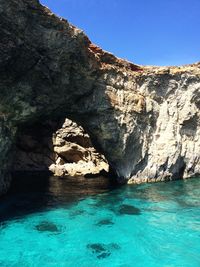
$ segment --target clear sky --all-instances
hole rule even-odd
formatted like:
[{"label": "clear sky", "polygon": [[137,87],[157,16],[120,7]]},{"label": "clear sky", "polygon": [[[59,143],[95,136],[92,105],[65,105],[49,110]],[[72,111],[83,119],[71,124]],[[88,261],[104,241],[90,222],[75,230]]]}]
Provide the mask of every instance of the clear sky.
[{"label": "clear sky", "polygon": [[137,64],[154,65],[176,65],[192,63],[200,61],[200,0],[40,0],[42,4],[46,5],[56,14],[67,19],[71,23],[80,28],[87,34],[91,41],[104,49],[113,53],[119,57],[127,59]]}]

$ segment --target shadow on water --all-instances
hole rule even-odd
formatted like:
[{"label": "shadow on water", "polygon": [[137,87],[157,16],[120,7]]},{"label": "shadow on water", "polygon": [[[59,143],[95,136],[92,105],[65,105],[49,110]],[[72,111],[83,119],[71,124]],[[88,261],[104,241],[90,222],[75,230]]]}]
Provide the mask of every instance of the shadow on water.
[{"label": "shadow on water", "polygon": [[24,172],[20,172],[13,175],[13,180],[8,194],[0,199],[0,222],[17,218],[22,217],[31,213],[38,212],[60,206],[68,207],[75,204],[86,197],[107,192],[119,186],[115,182],[107,177],[101,176],[93,178],[77,177],[70,177],[60,178],[52,176],[46,172]]},{"label": "shadow on water", "polygon": [[[35,172],[29,173],[18,173],[14,175],[11,187],[7,195],[0,199],[0,226],[3,227],[3,221],[15,219],[35,212],[39,212],[58,207],[62,207],[66,208],[77,204],[80,200],[84,199],[88,196],[95,196],[95,201],[90,202],[90,204],[95,210],[100,207],[107,209],[117,215],[140,215],[143,211],[132,203],[127,205],[126,201],[133,199],[133,201],[160,203],[172,201],[177,204],[182,209],[186,209],[200,206],[200,201],[196,199],[195,195],[199,194],[198,189],[200,185],[200,179],[198,178],[185,181],[182,180],[164,183],[133,185],[128,185],[120,186],[107,177],[101,176],[92,178],[78,177],[70,177],[60,178],[52,176],[48,173]],[[99,222],[99,226],[112,224],[112,222],[106,218]],[[83,213],[83,210],[74,210],[70,216],[77,216]],[[157,206],[147,209],[151,212],[159,210]],[[42,225],[41,228],[47,228],[47,225]],[[112,190],[117,188],[117,190]]]}]

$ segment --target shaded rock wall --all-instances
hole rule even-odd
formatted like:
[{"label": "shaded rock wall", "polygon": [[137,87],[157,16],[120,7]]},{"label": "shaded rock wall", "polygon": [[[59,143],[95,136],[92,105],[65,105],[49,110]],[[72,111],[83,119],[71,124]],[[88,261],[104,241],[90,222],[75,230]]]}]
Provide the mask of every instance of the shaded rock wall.
[{"label": "shaded rock wall", "polygon": [[[0,114],[1,118],[0,159],[1,165],[0,192],[6,191],[4,185],[8,175],[3,175],[9,171],[11,164],[10,148],[15,141],[15,132],[25,123],[33,124],[37,121],[57,120],[61,118],[68,117],[82,126],[90,136],[94,146],[103,153],[111,167],[120,179],[129,179],[133,182],[162,180],[173,179],[196,175],[200,172],[199,148],[200,144],[199,132],[200,128],[199,116],[200,90],[200,63],[181,67],[161,67],[139,66],[120,59],[92,44],[84,33],[70,24],[65,20],[57,17],[46,8],[40,5],[37,0],[12,0],[8,1],[0,0]],[[5,140],[8,140],[9,146],[5,148]]]},{"label": "shaded rock wall", "polygon": [[15,143],[13,167],[13,171],[48,171],[48,167],[56,160],[56,155],[53,149],[53,144],[52,139],[53,131],[57,131],[58,123],[54,123],[50,121],[44,122],[37,122],[32,125],[26,124],[20,126],[18,130]]}]

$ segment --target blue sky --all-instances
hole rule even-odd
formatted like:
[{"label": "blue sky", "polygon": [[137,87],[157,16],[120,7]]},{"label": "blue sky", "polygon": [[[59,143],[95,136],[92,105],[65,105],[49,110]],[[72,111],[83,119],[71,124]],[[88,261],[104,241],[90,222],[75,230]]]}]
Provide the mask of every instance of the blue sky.
[{"label": "blue sky", "polygon": [[200,0],[41,0],[41,3],[49,7],[56,14],[63,17],[76,26],[84,30],[91,40],[91,41],[104,49],[113,53],[119,57],[127,59],[137,64],[152,65],[178,65],[192,63],[200,61]]}]

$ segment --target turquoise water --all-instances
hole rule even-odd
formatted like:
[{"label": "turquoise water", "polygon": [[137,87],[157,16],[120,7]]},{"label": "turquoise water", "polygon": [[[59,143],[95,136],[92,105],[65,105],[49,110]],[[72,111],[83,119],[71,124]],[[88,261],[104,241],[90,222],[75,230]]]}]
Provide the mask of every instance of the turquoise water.
[{"label": "turquoise water", "polygon": [[1,201],[0,210],[1,219],[0,234],[0,267],[40,267],[63,266],[96,267],[100,266],[113,267],[117,266],[124,267],[163,267],[200,267],[200,179],[196,178],[185,181],[181,181],[133,186],[125,186],[98,194],[89,189],[86,193],[79,190],[76,197],[74,191],[65,185],[65,181],[56,182],[56,190],[47,180],[40,190],[31,186],[32,190],[12,193]]}]

